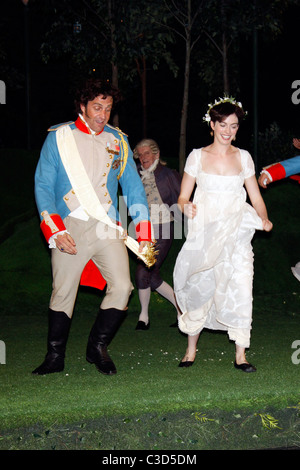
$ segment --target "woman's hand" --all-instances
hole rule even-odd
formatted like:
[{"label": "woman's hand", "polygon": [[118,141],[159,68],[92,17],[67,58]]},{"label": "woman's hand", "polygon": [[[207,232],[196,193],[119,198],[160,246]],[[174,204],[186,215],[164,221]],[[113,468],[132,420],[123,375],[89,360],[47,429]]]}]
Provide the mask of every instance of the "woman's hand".
[{"label": "woman's hand", "polygon": [[193,219],[195,216],[197,212],[197,209],[196,204],[195,204],[191,202],[186,203],[188,204],[184,204],[184,213],[188,218]]},{"label": "woman's hand", "polygon": [[273,226],[272,222],[268,219],[262,219],[263,230],[267,231],[268,232],[272,230]]}]

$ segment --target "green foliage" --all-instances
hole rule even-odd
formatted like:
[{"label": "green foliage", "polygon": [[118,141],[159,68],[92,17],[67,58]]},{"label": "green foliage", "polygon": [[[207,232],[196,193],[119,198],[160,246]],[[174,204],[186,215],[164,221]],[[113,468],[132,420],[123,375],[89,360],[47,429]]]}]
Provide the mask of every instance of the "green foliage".
[{"label": "green foliage", "polygon": [[[99,76],[106,76],[111,78],[111,64],[118,66],[118,80],[122,82],[132,81],[137,72],[136,62],[141,57],[145,57],[149,66],[157,69],[163,59],[176,75],[177,68],[166,45],[173,43],[172,34],[158,23],[157,18],[162,18],[161,4],[142,0],[138,2],[130,0],[126,2],[118,0],[104,2],[99,0],[64,0],[60,1],[54,0],[51,4],[53,21],[45,36],[45,40],[40,48],[43,60],[47,63],[51,58],[67,56],[74,65],[74,70],[77,66],[84,69],[86,73],[95,73]],[[77,21],[80,25],[80,32],[74,33],[73,26]]]},{"label": "green foliage", "polygon": [[208,0],[205,5],[201,19],[203,33],[201,44],[197,51],[195,61],[198,65],[198,75],[209,87],[209,95],[213,97],[218,89],[220,94],[225,91],[228,93],[234,89],[234,94],[239,93],[241,84],[240,73],[240,65],[241,39],[244,43],[253,36],[254,27],[257,31],[263,31],[263,42],[272,42],[282,31],[282,24],[283,14],[289,3],[294,3],[287,1],[276,1],[270,2],[266,0],[255,2],[246,2],[242,0]]},{"label": "green foliage", "polygon": [[[263,427],[261,420],[256,420],[257,416],[265,416],[265,413],[254,413],[244,410],[225,412],[219,409],[212,410],[210,414],[213,418],[199,421],[194,419],[195,412],[179,411],[172,413],[150,413],[135,415],[116,415],[109,418],[100,417],[96,420],[90,420],[84,419],[74,423],[60,423],[55,419],[48,425],[38,424],[26,428],[22,427],[0,431],[0,450],[13,450],[137,450],[183,450],[193,452],[200,450],[237,450],[289,448],[298,449],[300,442],[300,420],[296,413],[287,408],[280,410],[272,410],[279,418],[282,426]],[[279,421],[268,414],[272,421]]]},{"label": "green foliage", "polygon": [[281,429],[278,425],[278,420],[272,416],[268,414],[264,413],[256,413],[255,416],[259,416],[261,418],[262,426],[267,429],[272,429],[276,428]]},{"label": "green foliage", "polygon": [[[0,245],[0,339],[6,343],[7,360],[5,365],[0,365],[0,412],[1,416],[0,449],[171,449],[186,450],[209,449],[253,449],[295,446],[300,446],[299,385],[299,366],[292,363],[292,344],[299,331],[300,283],[291,275],[290,266],[300,260],[299,241],[299,186],[286,180],[269,188],[264,194],[270,217],[274,224],[273,233],[256,236],[254,242],[255,267],[254,282],[254,316],[251,345],[246,357],[258,368],[256,374],[244,374],[233,367],[234,345],[229,342],[226,333],[204,331],[201,335],[198,352],[194,366],[185,370],[177,366],[186,348],[186,337],[168,326],[174,322],[176,313],[172,305],[156,293],[151,294],[150,312],[151,326],[147,332],[136,332],[135,327],[139,312],[139,302],[136,290],[132,294],[126,319],[110,346],[110,353],[117,365],[118,375],[111,377],[103,376],[85,360],[86,342],[103,294],[82,287],[79,291],[67,348],[65,372],[42,377],[32,376],[31,371],[44,359],[47,333],[47,310],[51,287],[51,276],[49,251],[41,237],[38,217],[15,221],[9,235]],[[174,263],[183,240],[175,240],[162,270],[163,279],[171,283]],[[13,207],[14,215],[22,215],[18,191],[10,185],[4,197]],[[32,166],[25,159],[22,176],[27,182],[32,180]],[[2,159],[8,159],[14,168],[17,156],[10,152],[3,152]],[[131,257],[130,262],[133,280],[135,269],[135,260]]]},{"label": "green foliage", "polygon": [[210,418],[207,417],[206,414],[204,414],[200,412],[196,412],[195,415],[195,419],[201,422],[201,423],[205,423],[209,421],[215,421],[214,419]]}]

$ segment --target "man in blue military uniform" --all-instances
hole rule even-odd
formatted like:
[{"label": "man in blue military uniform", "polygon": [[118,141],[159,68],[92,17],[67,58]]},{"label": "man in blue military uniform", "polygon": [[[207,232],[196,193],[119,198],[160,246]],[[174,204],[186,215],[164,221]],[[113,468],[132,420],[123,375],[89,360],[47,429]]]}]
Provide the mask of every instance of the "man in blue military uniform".
[{"label": "man in blue military uniform", "polygon": [[[260,185],[264,188],[269,184],[275,181],[279,181],[288,177],[297,181],[300,183],[300,154],[291,158],[278,162],[272,164],[263,168],[259,177],[258,181]],[[297,262],[295,266],[291,267],[292,272],[299,282],[300,280],[300,262]],[[293,138],[293,144],[296,148],[300,150],[300,139]]]},{"label": "man in blue military uniform", "polygon": [[76,121],[55,126],[50,129],[42,149],[35,176],[35,197],[41,220],[41,229],[51,249],[53,285],[49,308],[47,352],[44,362],[32,373],[40,375],[63,371],[66,346],[79,283],[102,289],[106,284],[106,292],[97,317],[89,336],[86,358],[90,363],[94,363],[99,371],[107,375],[116,374],[116,368],[107,351],[108,346],[124,318],[129,297],[133,287],[130,278],[128,256],[124,241],[125,235],[120,228],[118,209],[118,186],[119,182],[135,227],[140,252],[151,240],[151,226],[147,201],[144,189],[136,168],[126,135],[108,124],[113,105],[118,100],[119,94],[109,83],[93,79],[89,79],[78,93],[76,104],[78,115]]}]

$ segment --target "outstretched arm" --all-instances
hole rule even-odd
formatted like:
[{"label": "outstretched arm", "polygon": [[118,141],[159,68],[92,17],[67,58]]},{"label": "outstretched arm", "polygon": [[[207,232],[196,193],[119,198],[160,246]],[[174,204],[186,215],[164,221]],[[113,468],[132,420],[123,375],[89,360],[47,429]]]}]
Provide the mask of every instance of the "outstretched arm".
[{"label": "outstretched arm", "polygon": [[259,185],[264,188],[266,188],[268,184],[270,184],[272,181],[267,173],[263,172],[262,172],[259,177],[258,180]]}]

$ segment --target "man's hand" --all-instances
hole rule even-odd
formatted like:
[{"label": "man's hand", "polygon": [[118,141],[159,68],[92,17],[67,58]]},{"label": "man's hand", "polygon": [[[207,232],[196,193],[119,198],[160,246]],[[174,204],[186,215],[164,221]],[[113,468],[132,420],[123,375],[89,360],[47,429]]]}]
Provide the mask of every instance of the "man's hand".
[{"label": "man's hand", "polygon": [[76,244],[72,237],[67,233],[62,234],[64,235],[58,235],[56,239],[56,246],[61,252],[73,255],[77,254]]},{"label": "man's hand", "polygon": [[261,187],[266,188],[268,184],[272,183],[271,182],[271,181],[267,174],[265,173],[261,173],[261,174],[258,179],[258,182]]},{"label": "man's hand", "polygon": [[148,241],[141,241],[139,244],[139,252],[141,253],[146,246],[152,244]]},{"label": "man's hand", "polygon": [[294,138],[293,141],[293,145],[298,149],[300,149],[300,139],[298,139]]}]

